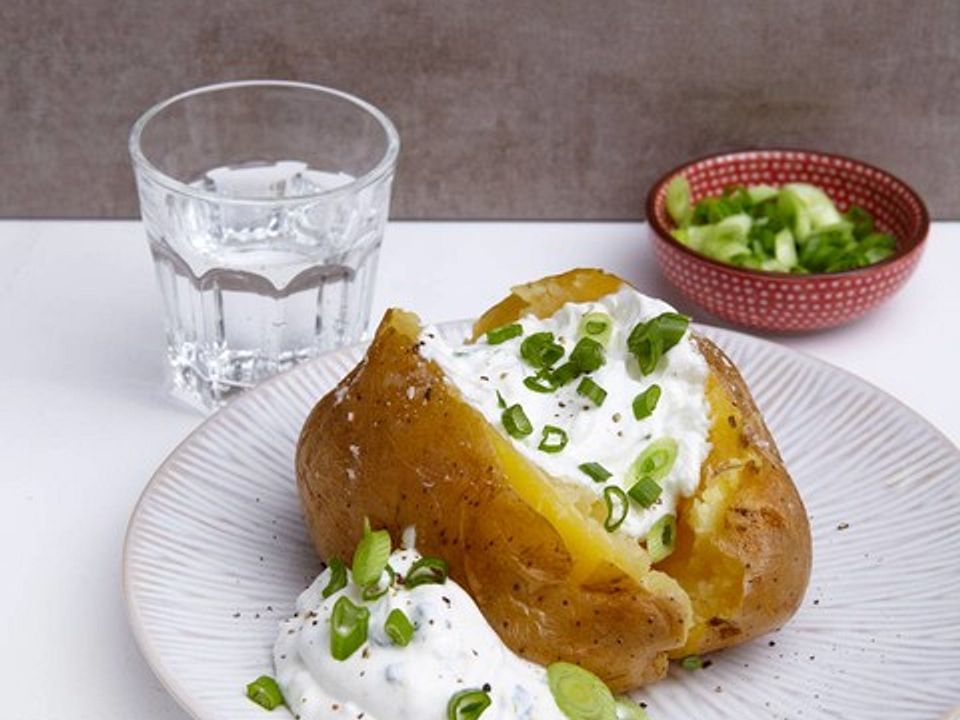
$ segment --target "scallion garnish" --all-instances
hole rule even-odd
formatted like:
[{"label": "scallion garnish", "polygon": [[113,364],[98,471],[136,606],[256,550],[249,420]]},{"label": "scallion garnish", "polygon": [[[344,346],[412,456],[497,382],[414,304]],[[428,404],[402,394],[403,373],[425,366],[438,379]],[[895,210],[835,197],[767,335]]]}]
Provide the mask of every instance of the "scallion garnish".
[{"label": "scallion garnish", "polygon": [[668,312],[657,316],[648,321],[637,324],[630,333],[627,343],[629,351],[636,357],[641,372],[645,375],[651,374],[656,368],[662,356],[678,343],[686,331],[689,324],[689,318],[678,313]]},{"label": "scallion garnish", "polygon": [[554,662],[547,667],[548,686],[558,707],[565,716],[571,720],[604,720],[616,718],[616,705],[611,691],[596,675],[577,665],[565,662]]},{"label": "scallion garnish", "polygon": [[570,362],[583,374],[592,372],[604,365],[605,359],[603,346],[597,341],[589,337],[583,337],[577,343],[570,355]]},{"label": "scallion garnish", "polygon": [[362,588],[361,596],[364,601],[372,601],[384,596],[394,584],[396,580],[396,573],[388,563],[385,568],[385,573],[387,578],[386,582],[383,582],[384,576],[383,572],[378,580]]},{"label": "scallion garnish", "polygon": [[526,337],[521,344],[520,352],[523,359],[531,366],[538,369],[552,367],[564,354],[564,348],[555,342],[554,334],[550,332],[538,332]]},{"label": "scallion garnish", "polygon": [[595,462],[589,462],[578,465],[578,468],[587,475],[595,482],[601,483],[612,477],[612,473],[609,471],[599,463]]},{"label": "scallion garnish", "polygon": [[641,420],[650,416],[655,409],[661,396],[661,389],[659,385],[654,384],[635,397],[632,403],[633,414],[637,420]]},{"label": "scallion garnish", "polygon": [[628,491],[628,495],[643,507],[648,508],[652,506],[662,493],[662,486],[650,477],[644,476],[639,479]]},{"label": "scallion garnish", "polygon": [[322,597],[325,599],[347,586],[347,569],[345,564],[338,556],[330,559],[328,566],[330,571],[330,578],[327,585],[322,591]]},{"label": "scallion garnish", "polygon": [[589,377],[584,377],[577,387],[577,393],[590,399],[597,407],[602,405],[608,393],[598,384]]},{"label": "scallion garnish", "polygon": [[668,436],[653,441],[649,444],[633,463],[630,470],[631,477],[636,481],[644,477],[649,477],[657,481],[663,479],[671,470],[676,460],[678,449],[676,441]]},{"label": "scallion garnish", "polygon": [[567,362],[552,371],[552,378],[553,382],[558,388],[567,384],[578,377],[581,373],[576,364],[572,362]]},{"label": "scallion garnish", "polygon": [[550,393],[556,390],[558,386],[554,380],[553,373],[548,370],[541,370],[535,375],[524,378],[523,382],[526,387],[534,392],[543,393]]},{"label": "scallion garnish", "polygon": [[362,588],[379,581],[389,559],[391,551],[391,541],[389,533],[385,530],[371,531],[367,522],[363,536],[355,550],[352,565],[353,581]]},{"label": "scallion garnish", "polygon": [[649,530],[646,539],[646,548],[651,562],[656,563],[666,558],[673,552],[676,541],[677,525],[675,516],[668,514],[660,518]]},{"label": "scallion garnish", "polygon": [[404,647],[410,643],[414,633],[414,627],[403,611],[398,608],[394,608],[388,615],[384,627],[385,632],[393,644]]},{"label": "scallion garnish", "polygon": [[491,704],[491,699],[488,693],[481,689],[467,689],[456,693],[450,698],[447,708],[447,720],[476,720]]},{"label": "scallion garnish", "polygon": [[506,402],[499,390],[497,389],[496,394],[498,406],[502,409],[504,409],[508,406]]},{"label": "scallion garnish", "polygon": [[606,346],[610,339],[613,327],[613,320],[608,314],[600,312],[593,312],[583,316],[580,326],[580,335],[589,337]]},{"label": "scallion garnish", "polygon": [[331,654],[337,661],[342,661],[348,658],[366,642],[368,634],[368,625],[370,613],[366,607],[354,605],[347,596],[341,596],[334,605],[331,616]]},{"label": "scallion garnish", "polygon": [[620,488],[614,485],[604,487],[603,496],[606,507],[607,514],[603,524],[606,531],[611,532],[616,530],[624,521],[627,515],[629,508],[629,502],[626,493]]},{"label": "scallion garnish", "polygon": [[285,703],[281,690],[275,680],[271,676],[262,675],[246,686],[246,693],[248,698],[265,709],[271,711],[277,707]]},{"label": "scallion garnish", "polygon": [[486,337],[488,344],[493,345],[501,344],[508,340],[522,335],[522,326],[518,323],[511,323],[491,330],[486,333]]},{"label": "scallion garnish", "polygon": [[519,439],[529,435],[533,432],[533,427],[520,404],[514,404],[503,411],[501,418],[502,423],[507,433],[512,437]]},{"label": "scallion garnish", "polygon": [[419,559],[412,564],[404,579],[404,586],[408,589],[427,584],[444,584],[448,576],[448,565],[443,559],[427,556]]},{"label": "scallion garnish", "polygon": [[697,655],[690,655],[683,658],[679,663],[684,670],[691,671],[702,669],[703,665],[702,659]]},{"label": "scallion garnish", "polygon": [[547,425],[543,428],[541,440],[537,448],[544,452],[553,454],[558,453],[568,444],[568,434],[561,428],[551,425]]}]

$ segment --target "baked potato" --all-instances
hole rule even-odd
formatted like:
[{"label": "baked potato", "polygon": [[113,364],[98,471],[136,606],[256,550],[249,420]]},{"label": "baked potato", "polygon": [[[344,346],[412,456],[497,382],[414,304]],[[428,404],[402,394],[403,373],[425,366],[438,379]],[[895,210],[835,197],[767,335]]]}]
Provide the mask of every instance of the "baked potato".
[{"label": "baked potato", "polygon": [[[705,392],[709,410],[709,452],[702,464],[697,492],[678,501],[675,549],[669,557],[654,564],[642,543],[604,529],[578,490],[557,482],[516,449],[504,433],[461,397],[438,364],[421,356],[420,323],[414,314],[395,309],[387,312],[364,359],[339,385],[317,403],[303,427],[296,454],[296,476],[307,525],[320,557],[350,557],[366,519],[398,537],[405,527],[416,526],[418,550],[447,559],[452,577],[464,586],[510,649],[542,665],[561,659],[579,664],[603,678],[616,691],[629,690],[663,677],[670,659],[711,651],[747,640],[783,624],[798,608],[808,581],[811,559],[810,531],[805,509],[766,426],[734,364],[710,341],[698,336],[693,339],[708,364]],[[624,281],[598,270],[576,270],[515,288],[511,295],[484,314],[473,327],[474,340],[525,315],[549,318],[566,303],[592,301],[619,290]]]}]

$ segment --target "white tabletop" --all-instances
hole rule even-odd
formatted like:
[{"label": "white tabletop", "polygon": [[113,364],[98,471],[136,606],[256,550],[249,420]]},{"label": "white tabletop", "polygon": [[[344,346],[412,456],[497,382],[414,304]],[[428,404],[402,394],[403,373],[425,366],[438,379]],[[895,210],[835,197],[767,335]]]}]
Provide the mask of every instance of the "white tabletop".
[{"label": "white tabletop", "polygon": [[[163,341],[158,297],[142,229],[134,222],[0,221],[0,568],[4,569],[0,597],[0,672],[5,690],[0,715],[9,720],[184,720],[188,717],[165,693],[140,656],[127,628],[120,579],[122,541],[129,513],[155,467],[203,418],[167,399],[160,388]],[[501,297],[510,285],[576,266],[600,266],[622,275],[647,293],[661,296],[703,321],[711,321],[681,298],[659,277],[643,225],[618,223],[394,223],[385,242],[373,316],[396,304],[436,321],[468,317]],[[960,363],[960,224],[937,224],[917,273],[899,295],[860,322],[829,332],[776,339],[855,373],[912,406],[956,443],[960,440],[960,398],[956,373]],[[864,418],[866,432],[883,418]]]}]

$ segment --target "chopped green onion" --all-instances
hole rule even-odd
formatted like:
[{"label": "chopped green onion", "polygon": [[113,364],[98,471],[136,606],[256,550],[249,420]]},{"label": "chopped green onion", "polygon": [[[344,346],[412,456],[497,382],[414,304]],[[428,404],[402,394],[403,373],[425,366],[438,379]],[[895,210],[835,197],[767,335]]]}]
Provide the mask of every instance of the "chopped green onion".
[{"label": "chopped green onion", "polygon": [[649,716],[643,708],[627,696],[618,696],[616,699],[616,720],[649,720]]},{"label": "chopped green onion", "polygon": [[497,389],[496,394],[498,406],[502,409],[507,408],[507,404],[505,400],[499,390]]},{"label": "chopped green onion", "polygon": [[368,526],[355,550],[352,565],[353,580],[358,586],[365,587],[378,581],[383,573],[389,559],[391,551],[391,539],[387,530],[370,531]]},{"label": "chopped green onion", "polygon": [[370,611],[365,607],[355,605],[345,596],[341,596],[334,605],[331,616],[331,654],[337,661],[343,661],[348,658],[367,641]]},{"label": "chopped green onion", "polygon": [[632,403],[633,414],[637,420],[641,420],[650,416],[656,408],[661,396],[661,389],[659,385],[654,384],[635,397]]},{"label": "chopped green onion", "polygon": [[656,563],[668,557],[673,551],[676,543],[677,525],[675,516],[668,514],[660,518],[649,530],[646,537],[646,548],[651,562]]},{"label": "chopped green onion", "polygon": [[643,477],[649,477],[657,481],[662,480],[671,470],[676,460],[678,447],[674,439],[667,437],[662,437],[650,443],[632,464],[630,472],[632,478],[639,479]]},{"label": "chopped green onion", "polygon": [[578,468],[587,475],[595,482],[606,482],[613,474],[600,464],[596,462],[588,462],[579,465]]},{"label": "chopped green onion", "polygon": [[643,507],[648,508],[652,506],[662,493],[662,487],[653,479],[647,476],[640,478],[628,491],[628,495]]},{"label": "chopped green onion", "polygon": [[553,370],[552,377],[553,383],[559,388],[569,383],[581,374],[576,364],[572,362],[567,362]]},{"label": "chopped green onion", "polygon": [[265,709],[271,711],[277,707],[285,703],[282,693],[276,681],[270,676],[262,675],[246,686],[246,693],[248,698]]},{"label": "chopped green onion", "polygon": [[361,596],[364,601],[373,601],[385,595],[394,584],[397,576],[396,573],[388,563],[385,568],[385,572],[387,576],[387,582],[383,584],[383,572],[378,580],[364,587],[361,592]]},{"label": "chopped green onion", "polygon": [[488,344],[493,345],[501,344],[508,340],[522,335],[522,326],[518,323],[512,323],[493,329],[486,333],[486,337]]},{"label": "chopped green onion", "polygon": [[680,663],[681,666],[684,670],[691,671],[702,669],[703,665],[702,659],[697,655],[690,655],[683,658]]},{"label": "chopped green onion", "polygon": [[444,584],[447,579],[449,570],[446,561],[435,557],[427,556],[419,559],[412,564],[404,579],[404,586],[409,589],[426,584]]},{"label": "chopped green onion", "polygon": [[589,337],[594,340],[605,346],[608,344],[613,330],[613,320],[608,314],[600,312],[594,312],[585,314],[580,322],[579,335]]},{"label": "chopped green onion", "polygon": [[603,496],[606,507],[607,514],[604,522],[604,529],[610,532],[615,531],[624,521],[627,515],[629,508],[629,502],[627,496],[622,489],[614,485],[604,487]]},{"label": "chopped green onion", "polygon": [[665,206],[669,215],[678,226],[682,226],[688,223],[693,215],[690,186],[688,181],[683,175],[677,175],[667,184],[665,192]]},{"label": "chopped green onion", "polygon": [[447,708],[447,720],[476,720],[491,704],[491,699],[488,693],[481,689],[467,689],[454,694],[449,700]]},{"label": "chopped green onion", "polygon": [[521,344],[520,352],[523,359],[531,366],[537,368],[550,368],[565,354],[562,346],[556,343],[552,332],[539,332],[526,337]]},{"label": "chopped green onion", "polygon": [[568,444],[568,434],[561,428],[551,425],[547,425],[543,428],[541,441],[537,448],[542,451],[553,454],[558,453]]},{"label": "chopped green onion", "polygon": [[651,374],[656,368],[662,356],[678,343],[686,331],[689,324],[689,318],[678,313],[668,312],[657,316],[646,322],[638,323],[630,333],[627,343],[629,351],[636,357],[641,372],[645,375]]},{"label": "chopped green onion", "polygon": [[534,392],[543,393],[550,393],[555,391],[558,386],[555,381],[553,373],[548,370],[541,370],[536,375],[524,378],[523,382],[526,387]]},{"label": "chopped green onion", "polygon": [[330,571],[330,578],[327,585],[322,591],[322,597],[325,599],[347,586],[347,569],[345,564],[338,556],[330,559],[328,566]]},{"label": "chopped green onion", "polygon": [[393,644],[402,647],[407,646],[411,640],[414,633],[414,627],[403,611],[398,608],[394,608],[388,615],[384,627],[385,632]]},{"label": "chopped green onion", "polygon": [[583,337],[577,343],[570,355],[570,361],[579,370],[581,374],[593,372],[603,366],[605,362],[603,346],[597,341],[589,337]]},{"label": "chopped green onion", "polygon": [[588,377],[582,379],[577,388],[577,393],[590,399],[598,407],[602,405],[608,393],[598,384]]},{"label": "chopped green onion", "polygon": [[520,404],[514,404],[503,411],[501,418],[503,426],[510,436],[519,439],[529,435],[533,432],[533,427]]},{"label": "chopped green onion", "polygon": [[604,682],[591,672],[575,664],[564,662],[554,662],[547,667],[547,676],[549,688],[558,707],[569,720],[611,720],[616,718],[616,705],[613,695]]}]

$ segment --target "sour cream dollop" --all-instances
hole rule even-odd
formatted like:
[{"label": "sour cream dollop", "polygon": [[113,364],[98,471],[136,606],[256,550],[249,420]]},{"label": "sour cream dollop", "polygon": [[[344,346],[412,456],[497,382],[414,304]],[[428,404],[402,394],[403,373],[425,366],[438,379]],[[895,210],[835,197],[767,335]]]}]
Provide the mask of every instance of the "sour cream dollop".
[{"label": "sour cream dollop", "polygon": [[[646,446],[664,437],[677,442],[677,458],[669,473],[660,481],[663,493],[649,509],[633,503],[618,531],[640,540],[661,516],[675,513],[679,497],[693,495],[699,484],[701,466],[709,451],[709,410],[704,391],[709,367],[687,331],[676,346],[668,350],[652,373],[644,376],[626,344],[630,332],[639,323],[675,309],[663,301],[643,295],[626,284],[621,289],[594,302],[566,304],[550,318],[539,319],[530,314],[519,319],[524,334],[493,346],[481,337],[476,343],[452,344],[445,341],[435,327],[426,327],[421,334],[421,355],[436,362],[463,399],[479,411],[512,442],[519,451],[554,478],[584,488],[601,499],[604,487],[613,482],[627,492],[634,483],[628,470]],[[537,372],[522,360],[520,348],[524,338],[539,332],[552,332],[565,351],[562,365],[576,344],[583,316],[595,312],[605,313],[613,319],[613,331],[605,351],[606,364],[588,376],[608,393],[600,408],[577,392],[577,380],[549,394],[532,391],[522,381]],[[508,406],[519,402],[535,430],[525,438],[511,437],[503,428],[500,396]],[[648,418],[636,420],[632,408],[633,398],[656,383],[662,391],[656,409]],[[545,425],[557,426],[567,432],[568,444],[558,453],[548,453],[538,449]],[[595,482],[578,467],[587,462],[599,463],[613,475],[607,483]]]},{"label": "sour cream dollop", "polygon": [[[468,594],[450,578],[443,584],[420,585],[410,589],[396,585],[375,601],[362,601],[360,590],[351,578],[346,587],[326,599],[321,596],[331,577],[327,569],[298,597],[296,616],[282,622],[274,650],[277,679],[291,712],[300,720],[354,719],[375,720],[439,720],[446,718],[449,698],[461,690],[488,688],[492,704],[483,714],[483,720],[566,720],[553,699],[544,668],[518,657],[504,645]],[[334,604],[342,595],[370,610],[368,641],[343,662],[333,658],[330,650],[330,620]],[[403,648],[393,644],[383,629],[388,615],[395,607],[403,611],[416,628],[410,643]],[[389,565],[402,576],[420,556],[413,548],[394,551]]]}]

